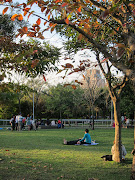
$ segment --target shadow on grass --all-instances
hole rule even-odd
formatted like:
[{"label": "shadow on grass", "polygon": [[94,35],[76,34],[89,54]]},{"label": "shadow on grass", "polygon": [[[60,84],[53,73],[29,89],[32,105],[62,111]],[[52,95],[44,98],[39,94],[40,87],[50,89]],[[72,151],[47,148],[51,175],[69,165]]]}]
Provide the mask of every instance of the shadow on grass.
[{"label": "shadow on grass", "polygon": [[8,180],[6,179],[15,180],[20,180],[24,179],[35,180],[44,180],[48,179],[53,180],[59,179],[72,180],[72,179],[79,180],[87,180],[91,178],[93,178],[103,180],[110,180],[119,179],[125,180],[129,179],[130,174],[130,170],[128,168],[128,173],[125,174],[125,169],[124,167],[118,168],[119,166],[118,164],[111,162],[104,162],[100,163],[97,161],[89,161],[85,158],[83,162],[79,157],[78,159],[74,158],[69,159],[67,157],[63,159],[61,156],[61,158],[53,156],[52,159],[50,159],[46,157],[42,158],[41,155],[39,159],[39,157],[23,158],[22,157],[14,159],[5,158],[4,160],[5,166],[1,167],[1,171],[0,176],[2,180]]}]

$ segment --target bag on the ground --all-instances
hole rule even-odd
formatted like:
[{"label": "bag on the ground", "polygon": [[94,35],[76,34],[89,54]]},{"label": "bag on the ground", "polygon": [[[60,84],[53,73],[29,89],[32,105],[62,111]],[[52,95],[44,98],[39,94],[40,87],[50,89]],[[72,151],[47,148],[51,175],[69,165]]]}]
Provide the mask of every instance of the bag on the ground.
[{"label": "bag on the ground", "polygon": [[105,155],[101,157],[104,161],[112,161],[112,155]]}]

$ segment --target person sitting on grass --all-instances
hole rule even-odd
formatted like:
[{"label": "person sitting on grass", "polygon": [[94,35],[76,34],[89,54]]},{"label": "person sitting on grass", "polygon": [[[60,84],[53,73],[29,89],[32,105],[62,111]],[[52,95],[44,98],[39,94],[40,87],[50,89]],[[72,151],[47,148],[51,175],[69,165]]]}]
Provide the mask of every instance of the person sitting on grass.
[{"label": "person sitting on grass", "polygon": [[[127,153],[124,145],[121,143],[122,155],[122,161],[126,160],[125,159],[125,157]],[[112,160],[116,159],[115,158],[115,139],[113,143],[114,144],[111,149],[112,156]]]},{"label": "person sitting on grass", "polygon": [[81,139],[74,140],[72,141],[68,141],[64,139],[64,143],[65,145],[69,145],[82,144],[91,144],[91,137],[89,133],[89,130],[87,129],[85,129],[85,133],[83,138]]}]

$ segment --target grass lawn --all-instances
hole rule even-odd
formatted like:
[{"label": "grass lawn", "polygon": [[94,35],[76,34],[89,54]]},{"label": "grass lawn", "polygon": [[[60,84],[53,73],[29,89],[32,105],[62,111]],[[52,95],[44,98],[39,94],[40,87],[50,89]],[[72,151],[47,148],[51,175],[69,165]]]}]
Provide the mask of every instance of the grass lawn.
[{"label": "grass lawn", "polygon": [[111,161],[110,162],[104,161],[100,158],[102,155],[111,154],[110,150],[113,143],[114,137],[114,129],[95,129],[94,131],[90,130],[91,138],[100,144],[96,146],[87,146],[63,145],[63,139],[72,140],[83,137],[84,133],[84,129],[68,129],[50,129],[34,131],[30,131],[12,132],[8,130],[0,130],[0,180],[55,180],[59,179],[70,180],[91,180],[92,178],[95,180],[129,180],[131,172],[132,158],[131,152],[133,148],[133,129],[122,129],[122,141],[125,146],[127,151],[126,162],[121,164]]}]

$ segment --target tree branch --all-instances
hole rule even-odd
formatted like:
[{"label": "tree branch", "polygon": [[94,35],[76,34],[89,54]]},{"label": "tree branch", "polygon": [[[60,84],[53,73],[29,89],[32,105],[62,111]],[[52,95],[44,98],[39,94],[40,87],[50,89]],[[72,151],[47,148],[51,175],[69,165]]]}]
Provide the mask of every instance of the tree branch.
[{"label": "tree branch", "polygon": [[[96,1],[92,0],[90,0],[91,3],[97,7],[104,11],[108,9],[107,8]],[[122,27],[122,23],[119,17],[119,15],[118,17],[115,13],[114,15],[110,15],[114,20],[115,18],[115,22],[116,21],[120,24],[121,24]]]},{"label": "tree branch", "polygon": [[[95,13],[94,15],[92,11],[90,11],[92,10],[86,7],[83,8],[83,9],[97,18],[103,23],[107,23],[105,24],[110,27],[112,29],[118,34],[121,35],[121,33],[120,33],[112,26],[107,22],[102,19],[102,17],[101,19],[99,15],[98,17]],[[122,23],[121,24],[122,26]]]}]

